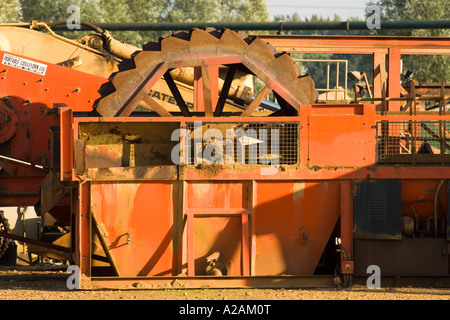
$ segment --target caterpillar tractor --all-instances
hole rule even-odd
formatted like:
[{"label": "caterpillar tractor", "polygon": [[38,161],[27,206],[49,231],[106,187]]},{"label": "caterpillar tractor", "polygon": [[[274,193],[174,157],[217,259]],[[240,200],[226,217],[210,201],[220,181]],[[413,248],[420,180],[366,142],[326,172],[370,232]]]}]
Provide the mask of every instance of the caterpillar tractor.
[{"label": "caterpillar tractor", "polygon": [[[32,206],[43,221],[38,236],[34,238],[11,234],[7,219],[0,215],[0,256],[4,253],[10,240],[27,243],[28,252],[40,256],[80,264],[79,248],[87,245],[91,251],[89,268],[106,274],[135,276],[153,274],[143,261],[127,263],[127,256],[113,248],[137,241],[152,248],[160,232],[152,230],[126,231],[111,227],[122,219],[142,219],[142,214],[125,209],[117,218],[115,211],[122,200],[114,199],[115,192],[103,191],[105,215],[110,209],[110,218],[94,214],[90,218],[88,231],[79,219],[91,214],[79,212],[87,201],[94,203],[94,196],[86,200],[80,188],[87,182],[121,180],[131,183],[135,180],[170,179],[181,173],[172,172],[170,152],[177,142],[170,140],[170,135],[182,121],[184,128],[192,129],[190,121],[208,119],[199,130],[212,129],[224,130],[238,127],[230,119],[247,119],[253,115],[276,118],[298,115],[299,105],[313,103],[317,95],[310,75],[302,75],[297,65],[287,53],[277,53],[274,47],[256,37],[230,30],[194,29],[189,32],[177,32],[138,48],[115,39],[108,31],[87,23],[81,23],[93,33],[74,40],[57,35],[51,28],[54,24],[34,21],[26,26],[0,24],[0,206]],[[282,137],[293,129],[280,122],[254,123],[250,122],[237,124],[242,128],[278,128]],[[74,122],[77,117],[96,119],[91,123],[82,123],[76,142],[66,140],[79,130]],[[293,163],[288,150],[281,150],[284,165]],[[170,274],[182,273],[188,264],[181,262]],[[208,263],[208,274],[217,274],[211,270],[212,261],[204,259],[203,270]],[[66,160],[75,165],[77,169],[66,171]],[[267,102],[266,98],[272,92],[278,103]],[[140,256],[140,249],[128,252],[136,259]],[[228,275],[240,267],[228,265]],[[262,89],[255,89],[255,80],[262,84]],[[197,169],[204,170],[204,162],[199,162]],[[160,221],[150,219],[157,229]],[[107,121],[98,127],[99,118]],[[151,203],[156,207],[166,205],[162,203]],[[219,123],[210,123],[214,117]],[[161,230],[167,226],[163,220]],[[220,274],[227,274],[223,267]],[[156,274],[168,274],[160,270]]]}]

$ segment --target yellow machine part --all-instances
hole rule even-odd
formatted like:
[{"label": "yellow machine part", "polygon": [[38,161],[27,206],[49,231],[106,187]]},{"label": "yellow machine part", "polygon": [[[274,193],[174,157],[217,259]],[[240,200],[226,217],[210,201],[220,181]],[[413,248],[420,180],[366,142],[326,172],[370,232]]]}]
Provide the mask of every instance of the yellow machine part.
[{"label": "yellow machine part", "polygon": [[[107,52],[112,56],[108,59],[102,54],[103,40],[99,35],[93,34],[74,40],[69,39],[56,35],[48,29],[50,33],[42,32],[26,28],[5,26],[0,26],[0,49],[5,51],[35,59],[72,68],[76,70],[99,76],[108,79],[111,74],[118,71],[118,63],[123,59],[131,58],[132,53],[141,49],[116,40],[110,36],[105,40],[107,46],[113,51]],[[252,98],[253,85],[251,75],[237,74],[229,93],[249,104]],[[193,70],[186,69],[172,73],[174,80],[183,84],[179,86],[181,95],[188,105],[193,105]],[[175,101],[171,94],[170,90],[162,78],[152,92],[153,98],[159,100],[160,104],[169,111],[179,111]],[[232,112],[244,109],[228,102],[223,110]],[[223,83],[223,79],[219,79],[219,91]]]}]

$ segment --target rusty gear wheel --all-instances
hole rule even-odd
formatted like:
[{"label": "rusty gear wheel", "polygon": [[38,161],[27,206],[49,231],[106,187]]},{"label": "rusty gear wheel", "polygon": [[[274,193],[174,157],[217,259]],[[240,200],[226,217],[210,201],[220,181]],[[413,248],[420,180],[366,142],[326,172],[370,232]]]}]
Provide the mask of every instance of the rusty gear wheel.
[{"label": "rusty gear wheel", "polygon": [[[301,75],[299,68],[292,58],[286,53],[277,53],[273,47],[257,37],[250,37],[245,34],[227,29],[220,31],[210,28],[204,29],[194,29],[189,32],[177,32],[168,37],[161,37],[158,42],[151,42],[144,45],[142,51],[137,51],[130,60],[123,61],[119,66],[119,71],[111,75],[108,82],[99,89],[102,97],[95,102],[94,107],[98,115],[105,117],[128,117],[143,101],[149,109],[155,111],[161,116],[173,116],[149,96],[149,92],[158,80],[164,77],[183,116],[192,116],[171,77],[172,69],[191,67],[197,68],[203,80],[202,90],[194,91],[194,101],[204,101],[204,116],[221,116],[227,93],[236,70],[244,71],[257,77],[264,82],[265,86],[256,96],[250,104],[246,105],[240,116],[249,116],[257,109],[268,94],[272,91],[280,106],[280,110],[275,115],[280,116],[298,114],[300,105],[313,103],[316,95],[314,82],[309,75]],[[212,86],[210,68],[217,66],[228,67],[228,73],[222,91],[218,97],[211,97],[211,93],[218,93],[211,90]]]},{"label": "rusty gear wheel", "polygon": [[[0,210],[0,232],[2,232],[6,233],[10,232],[10,227],[7,219],[4,214],[4,211]],[[9,240],[0,236],[0,257],[2,257],[8,247]]]}]

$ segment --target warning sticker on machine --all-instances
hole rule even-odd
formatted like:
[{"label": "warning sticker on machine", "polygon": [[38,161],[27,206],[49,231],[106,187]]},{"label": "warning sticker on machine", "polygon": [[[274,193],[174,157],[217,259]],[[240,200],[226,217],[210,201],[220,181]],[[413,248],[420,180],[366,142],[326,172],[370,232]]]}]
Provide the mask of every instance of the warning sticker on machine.
[{"label": "warning sticker on machine", "polygon": [[5,53],[2,62],[2,64],[30,72],[32,72],[41,75],[45,75],[47,67],[47,65],[36,62],[30,60],[15,56]]}]

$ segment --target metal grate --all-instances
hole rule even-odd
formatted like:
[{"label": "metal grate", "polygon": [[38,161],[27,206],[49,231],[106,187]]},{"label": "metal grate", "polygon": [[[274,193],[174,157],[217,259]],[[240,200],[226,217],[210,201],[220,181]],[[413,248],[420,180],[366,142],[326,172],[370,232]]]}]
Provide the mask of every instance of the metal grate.
[{"label": "metal grate", "polygon": [[379,121],[376,128],[377,148],[377,165],[384,165],[401,164],[406,165],[446,165],[450,164],[450,123],[446,121]]},{"label": "metal grate", "polygon": [[298,128],[298,122],[210,122],[206,123],[202,122],[187,122],[186,126],[188,138],[185,147],[188,156],[189,164],[203,164],[206,159],[209,163],[232,164],[280,165],[290,165],[297,164],[298,160],[298,149],[299,145]]}]

